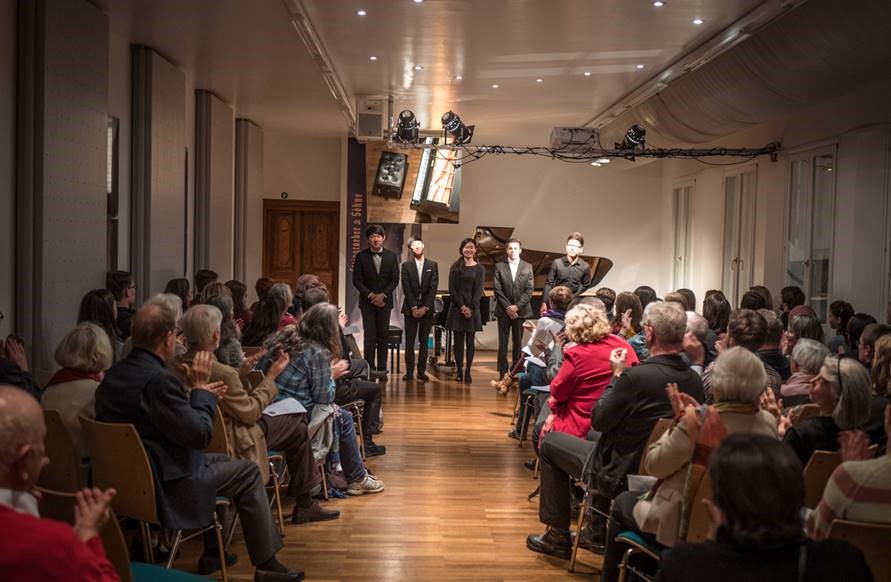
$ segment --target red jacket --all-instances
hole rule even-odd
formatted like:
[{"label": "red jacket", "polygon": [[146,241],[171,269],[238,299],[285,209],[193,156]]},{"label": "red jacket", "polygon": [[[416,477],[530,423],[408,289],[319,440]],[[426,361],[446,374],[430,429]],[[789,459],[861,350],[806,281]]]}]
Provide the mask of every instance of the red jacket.
[{"label": "red jacket", "polygon": [[106,558],[100,538],[94,537],[85,543],[80,540],[70,525],[52,520],[37,518],[31,515],[18,512],[6,506],[0,505],[0,578],[5,581],[63,581],[68,582],[119,581],[118,574]]},{"label": "red jacket", "polygon": [[557,404],[551,409],[555,416],[553,430],[585,438],[591,426],[591,411],[610,382],[612,375],[609,358],[611,351],[617,348],[626,348],[626,361],[629,367],[639,363],[637,356],[626,340],[614,335],[609,335],[598,342],[577,345],[565,350],[563,363],[557,375],[550,385],[550,395]]}]

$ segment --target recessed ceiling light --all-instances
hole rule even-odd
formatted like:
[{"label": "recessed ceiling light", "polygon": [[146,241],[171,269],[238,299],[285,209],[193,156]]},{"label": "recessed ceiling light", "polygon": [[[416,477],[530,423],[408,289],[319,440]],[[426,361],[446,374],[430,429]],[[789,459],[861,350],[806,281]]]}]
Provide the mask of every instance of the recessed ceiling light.
[{"label": "recessed ceiling light", "polygon": [[592,73],[589,71],[585,71],[584,74],[584,76],[591,76]]},{"label": "recessed ceiling light", "polygon": [[424,68],[420,65],[415,65],[414,68],[416,70],[421,70]]},{"label": "recessed ceiling light", "polygon": [[703,20],[700,18],[698,17],[693,20],[693,24],[698,25],[699,25],[703,24]]},{"label": "recessed ceiling light", "polygon": [[357,11],[357,15],[360,16],[366,16],[367,12],[363,9],[361,9]]},{"label": "recessed ceiling light", "polygon": [[371,56],[368,58],[372,61],[376,61],[377,59],[377,57],[375,56]]},{"label": "recessed ceiling light", "polygon": [[596,167],[600,167],[601,165],[602,164],[597,161],[593,161],[595,162],[591,162],[591,165]]},{"label": "recessed ceiling light", "polygon": [[600,158],[596,160],[597,163],[602,164],[606,164],[610,163],[611,160],[608,158],[603,157],[605,158]]},{"label": "recessed ceiling light", "polygon": [[425,0],[413,0],[414,2],[419,4],[423,2]]},{"label": "recessed ceiling light", "polygon": [[539,78],[537,80],[536,78],[536,83],[542,83],[543,81],[543,79]]},{"label": "recessed ceiling light", "polygon": [[657,0],[653,2],[653,6],[658,8],[659,7],[663,7],[665,3],[662,1]]},{"label": "recessed ceiling light", "polygon": [[459,75],[458,74],[455,78],[456,80],[460,80],[459,81],[463,79],[463,76]]},{"label": "recessed ceiling light", "polygon": [[492,87],[494,89],[498,89],[499,87],[499,85],[497,84],[493,84]]},{"label": "recessed ceiling light", "polygon": [[644,68],[644,65],[642,64],[638,64],[637,63],[636,68],[639,70]]}]

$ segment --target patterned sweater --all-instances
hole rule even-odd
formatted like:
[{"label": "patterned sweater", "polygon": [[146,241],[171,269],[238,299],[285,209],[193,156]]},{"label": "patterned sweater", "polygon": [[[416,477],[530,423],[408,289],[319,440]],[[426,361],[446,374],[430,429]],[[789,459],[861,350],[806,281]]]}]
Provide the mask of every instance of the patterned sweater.
[{"label": "patterned sweater", "polygon": [[886,454],[878,458],[860,461],[843,462],[832,474],[819,504],[808,520],[808,533],[813,539],[820,540],[826,538],[833,520],[840,519],[878,523],[891,523],[891,455]]}]

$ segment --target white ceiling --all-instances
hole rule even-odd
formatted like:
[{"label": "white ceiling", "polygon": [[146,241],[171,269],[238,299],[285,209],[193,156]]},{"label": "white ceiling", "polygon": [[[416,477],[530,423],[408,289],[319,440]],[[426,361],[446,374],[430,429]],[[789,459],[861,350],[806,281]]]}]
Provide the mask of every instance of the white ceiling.
[{"label": "white ceiling", "polygon": [[[452,108],[467,123],[476,125],[474,144],[544,145],[553,126],[582,124],[760,4],[763,0],[667,0],[662,8],[653,7],[652,0],[424,0],[302,0],[348,92],[352,95],[394,95],[396,112],[406,107],[415,111],[424,128],[439,130],[439,115]],[[250,118],[270,132],[306,135],[345,135],[348,128],[317,67],[289,21],[288,10],[281,0],[96,0],[109,15],[112,31],[133,43],[150,45],[182,68],[194,73],[197,88],[211,90],[235,107],[238,116]],[[355,13],[361,8],[368,12],[363,18]]]}]

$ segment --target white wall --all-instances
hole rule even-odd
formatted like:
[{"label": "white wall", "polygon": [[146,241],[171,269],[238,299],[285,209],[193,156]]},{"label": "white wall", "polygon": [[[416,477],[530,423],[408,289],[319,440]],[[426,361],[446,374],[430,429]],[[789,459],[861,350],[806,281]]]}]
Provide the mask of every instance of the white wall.
[{"label": "white wall", "polygon": [[118,149],[119,161],[118,167],[119,175],[118,185],[119,199],[118,253],[118,269],[130,270],[130,194],[131,117],[132,71],[130,45],[126,38],[110,30],[109,37],[109,115],[119,119],[119,145]]},{"label": "white wall", "polygon": [[0,322],[0,337],[4,337],[14,329],[15,249],[15,208],[14,204],[15,190],[16,60],[17,56],[16,45],[16,0],[0,0],[0,312],[4,317]]}]

